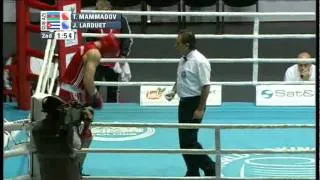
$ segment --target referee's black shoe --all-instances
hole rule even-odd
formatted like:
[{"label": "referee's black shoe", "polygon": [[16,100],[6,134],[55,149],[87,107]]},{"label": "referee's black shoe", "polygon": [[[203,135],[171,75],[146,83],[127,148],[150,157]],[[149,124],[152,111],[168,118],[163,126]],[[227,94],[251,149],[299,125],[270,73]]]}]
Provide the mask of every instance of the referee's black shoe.
[{"label": "referee's black shoe", "polygon": [[91,176],[89,174],[81,173],[81,176]]},{"label": "referee's black shoe", "polygon": [[186,175],[185,173],[185,177],[191,177],[196,176],[200,176],[200,174],[198,170],[197,171],[193,171],[187,170]]},{"label": "referee's black shoe", "polygon": [[203,170],[206,177],[207,176],[216,176],[215,165],[215,163],[213,163],[213,164],[208,166]]}]

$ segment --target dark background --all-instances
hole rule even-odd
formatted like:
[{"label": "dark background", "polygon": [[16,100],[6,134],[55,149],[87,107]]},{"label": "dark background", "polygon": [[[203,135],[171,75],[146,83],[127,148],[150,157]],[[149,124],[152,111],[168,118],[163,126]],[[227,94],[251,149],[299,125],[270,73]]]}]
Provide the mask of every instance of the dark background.
[{"label": "dark background", "polygon": [[[201,39],[197,41],[197,48],[208,58],[252,58],[253,43],[252,39]],[[272,39],[268,40],[259,40],[259,58],[295,58],[300,52],[305,51],[310,52],[314,58],[315,52],[315,39]],[[136,58],[179,58],[179,53],[174,49],[175,39],[134,39],[134,43],[129,57]],[[143,63],[136,64],[132,63],[130,64],[133,77],[131,81],[175,81],[177,63],[161,63],[153,64]],[[223,64],[211,63],[213,81],[252,81],[252,63],[227,63]],[[314,34],[316,30],[316,23],[311,22],[261,22],[259,34],[298,34],[306,33]],[[222,95],[223,102],[229,101],[234,102],[255,102],[255,90],[253,86],[223,86]],[[286,68],[293,64],[273,63],[259,63],[259,81],[282,81]],[[3,27],[3,35],[4,57],[16,51],[16,41],[15,37],[16,29],[15,23],[5,23]],[[253,24],[244,22],[238,23],[227,22],[224,27],[224,34],[253,34]],[[172,34],[177,32],[177,25],[172,23],[158,24],[149,25],[146,34]],[[139,102],[139,86],[135,87],[121,87],[120,101],[124,102]],[[200,34],[216,34],[216,29],[215,24],[205,23],[193,24],[188,25],[188,29]],[[32,47],[43,51],[45,47],[45,41],[40,39],[39,33],[31,34]],[[141,33],[140,24],[135,23],[131,23],[131,27],[132,33]]]}]

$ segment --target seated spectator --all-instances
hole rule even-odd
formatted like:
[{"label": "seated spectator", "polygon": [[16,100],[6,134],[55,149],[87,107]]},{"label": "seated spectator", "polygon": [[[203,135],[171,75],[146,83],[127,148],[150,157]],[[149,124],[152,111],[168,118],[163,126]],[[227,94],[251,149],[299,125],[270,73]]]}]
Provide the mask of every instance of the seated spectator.
[{"label": "seated spectator", "polygon": [[284,78],[285,81],[314,81],[315,79],[315,75],[316,69],[315,65],[312,64],[305,61],[305,59],[311,58],[311,56],[310,54],[306,52],[303,52],[298,55],[299,60],[300,59],[302,60],[297,64],[290,66],[286,71]]}]

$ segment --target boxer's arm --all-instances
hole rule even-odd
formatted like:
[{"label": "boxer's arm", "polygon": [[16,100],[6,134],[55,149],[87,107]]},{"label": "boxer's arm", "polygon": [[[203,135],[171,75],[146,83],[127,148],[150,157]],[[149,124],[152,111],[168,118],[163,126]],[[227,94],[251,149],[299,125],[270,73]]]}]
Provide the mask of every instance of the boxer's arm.
[{"label": "boxer's arm", "polygon": [[92,96],[95,92],[94,78],[97,66],[98,66],[100,62],[101,56],[100,52],[96,49],[91,49],[93,50],[89,50],[83,57],[84,63],[84,77],[83,79],[84,87],[88,95]]}]

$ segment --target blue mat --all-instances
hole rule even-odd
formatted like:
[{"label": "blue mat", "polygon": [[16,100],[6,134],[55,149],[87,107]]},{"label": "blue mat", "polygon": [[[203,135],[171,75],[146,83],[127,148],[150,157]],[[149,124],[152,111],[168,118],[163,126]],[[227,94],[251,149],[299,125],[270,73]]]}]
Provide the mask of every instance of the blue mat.
[{"label": "blue mat", "polygon": [[[185,164],[180,154],[98,154],[92,153],[87,156],[84,168],[85,173],[96,176],[183,176],[185,172]],[[282,155],[284,154],[233,154],[222,156],[222,175],[228,177],[261,177],[288,176],[295,177],[299,176],[314,177],[315,167],[315,157],[310,154]],[[208,107],[203,122],[205,124],[315,124],[315,107],[257,107],[251,103],[225,103],[220,107]],[[221,135],[222,149],[266,149],[270,148],[289,149],[314,149],[315,145],[315,129],[246,129],[242,130],[222,130]],[[161,128],[93,128],[94,140],[91,146],[93,148],[148,148],[179,149],[177,129]],[[137,122],[160,123],[177,123],[177,107],[141,107],[136,104],[106,104],[102,110],[96,111],[95,122]],[[6,160],[4,172],[6,178],[28,173],[27,170],[28,157],[17,157]],[[7,120],[15,120],[27,117],[28,112],[16,110],[12,104],[4,104],[4,115]],[[199,140],[205,148],[213,148],[214,144],[214,129],[201,129],[199,132]]]}]

